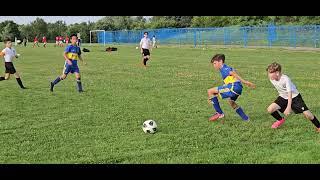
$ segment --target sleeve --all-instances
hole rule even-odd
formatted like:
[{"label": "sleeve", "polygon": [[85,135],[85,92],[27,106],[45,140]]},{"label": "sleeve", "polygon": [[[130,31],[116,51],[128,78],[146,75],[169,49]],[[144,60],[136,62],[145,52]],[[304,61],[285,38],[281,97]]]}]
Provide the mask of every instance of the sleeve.
[{"label": "sleeve", "polygon": [[229,73],[228,74],[229,76],[231,72],[234,71],[232,67],[227,67],[226,66],[225,71]]},{"label": "sleeve", "polygon": [[68,53],[69,51],[70,53],[70,46],[68,46],[66,47],[64,52]]},{"label": "sleeve", "polygon": [[286,77],[286,92],[291,92],[292,90],[292,86],[291,85],[292,83],[289,77]]},{"label": "sleeve", "polygon": [[15,57],[17,54],[16,50],[13,48],[12,49],[12,50],[14,54]]},{"label": "sleeve", "polygon": [[142,44],[142,38],[140,41],[140,47]]}]

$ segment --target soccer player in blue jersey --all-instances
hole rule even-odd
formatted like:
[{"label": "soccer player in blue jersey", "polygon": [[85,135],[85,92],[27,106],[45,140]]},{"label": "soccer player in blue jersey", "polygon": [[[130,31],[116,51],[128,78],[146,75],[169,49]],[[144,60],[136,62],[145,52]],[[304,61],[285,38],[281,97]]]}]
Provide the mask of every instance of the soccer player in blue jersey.
[{"label": "soccer player in blue jersey", "polygon": [[55,79],[51,84],[50,91],[53,92],[53,89],[55,85],[66,78],[69,73],[74,73],[76,78],[78,90],[79,92],[83,92],[81,81],[80,73],[79,68],[77,63],[79,59],[80,60],[84,62],[81,56],[81,51],[80,47],[77,46],[77,41],[78,39],[76,34],[72,34],[71,37],[71,45],[68,45],[66,48],[64,53],[65,63],[63,71],[63,74]]},{"label": "soccer player in blue jersey", "polygon": [[243,120],[248,121],[249,117],[244,113],[243,109],[239,106],[235,102],[242,92],[242,87],[243,89],[242,83],[252,88],[255,88],[255,84],[252,83],[243,79],[237,74],[233,68],[225,64],[224,65],[225,59],[225,55],[223,54],[216,54],[211,60],[211,62],[216,70],[219,70],[221,74],[222,78],[224,82],[224,85],[212,88],[207,90],[208,94],[209,102],[212,103],[216,113],[209,118],[209,121],[216,121],[216,120],[224,117],[224,114],[219,104],[218,97],[218,96],[223,99],[229,98],[228,99],[228,101],[230,105],[239,115]]}]

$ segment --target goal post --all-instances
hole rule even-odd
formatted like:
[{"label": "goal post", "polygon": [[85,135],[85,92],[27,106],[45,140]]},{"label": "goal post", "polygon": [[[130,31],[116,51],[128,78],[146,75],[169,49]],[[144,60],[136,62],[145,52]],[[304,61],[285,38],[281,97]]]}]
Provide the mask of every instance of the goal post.
[{"label": "goal post", "polygon": [[[106,33],[105,32],[107,31],[103,30],[90,30],[90,47],[92,44],[93,39],[92,34],[96,32],[99,33],[103,33],[103,41],[104,47],[106,45],[106,41],[105,37]],[[98,43],[101,43],[99,41],[98,39]]]}]

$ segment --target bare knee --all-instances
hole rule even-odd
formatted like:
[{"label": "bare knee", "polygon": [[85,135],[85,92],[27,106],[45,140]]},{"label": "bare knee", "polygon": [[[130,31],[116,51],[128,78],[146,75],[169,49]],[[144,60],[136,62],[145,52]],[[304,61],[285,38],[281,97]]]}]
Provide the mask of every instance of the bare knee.
[{"label": "bare knee", "polygon": [[60,79],[63,80],[68,76],[66,74],[62,74],[64,75],[60,76]]},{"label": "bare knee", "polygon": [[309,120],[313,120],[314,119],[314,115],[308,110],[309,111],[304,111],[303,113],[306,119],[307,118]]},{"label": "bare knee", "polygon": [[9,80],[10,78],[10,74],[6,75],[5,75],[4,79],[5,77],[5,80]]},{"label": "bare knee", "polygon": [[14,74],[15,78],[20,78],[20,75],[17,73]]},{"label": "bare knee", "polygon": [[237,109],[238,107],[238,106],[235,101],[231,100],[228,101],[230,105],[233,109]]},{"label": "bare knee", "polygon": [[271,114],[275,111],[273,107],[271,106],[270,106],[267,108],[267,112]]},{"label": "bare knee", "polygon": [[216,95],[217,93],[215,89],[216,88],[212,88],[207,90],[208,96]]},{"label": "bare knee", "polygon": [[75,74],[76,79],[80,79],[81,78],[80,74],[76,73],[78,74]]}]

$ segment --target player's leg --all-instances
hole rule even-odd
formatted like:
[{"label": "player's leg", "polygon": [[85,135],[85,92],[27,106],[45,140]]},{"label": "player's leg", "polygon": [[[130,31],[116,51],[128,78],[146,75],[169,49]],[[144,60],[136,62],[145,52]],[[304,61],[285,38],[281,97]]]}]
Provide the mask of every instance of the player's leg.
[{"label": "player's leg", "polygon": [[316,127],[318,132],[320,132],[320,125],[319,121],[316,116],[313,115],[310,110],[306,110],[308,111],[303,111],[304,116],[313,123],[315,127]]},{"label": "player's leg", "polygon": [[53,92],[53,90],[54,86],[60,82],[60,81],[65,79],[70,71],[71,71],[71,66],[66,63],[65,62],[65,66],[64,66],[62,75],[57,77],[53,82],[50,82],[50,91]]},{"label": "player's leg", "polygon": [[14,72],[16,73],[13,73],[17,81],[17,82],[22,89],[26,89],[23,84],[21,80],[20,76],[18,72]]},{"label": "player's leg", "polygon": [[210,103],[212,103],[214,110],[215,108],[216,113],[208,119],[211,121],[214,121],[220,118],[224,117],[224,114],[221,108],[219,103],[217,95],[218,97],[219,93],[219,87],[215,87],[207,90],[208,95],[208,99]]},{"label": "player's leg", "polygon": [[150,53],[148,49],[143,49],[143,61],[142,59],[144,67],[146,67],[146,64],[150,57]]},{"label": "player's leg", "polygon": [[10,79],[10,75],[12,74],[9,73],[5,73],[5,80],[9,80]]},{"label": "player's leg", "polygon": [[76,82],[77,80],[77,86],[78,92],[83,92],[82,84],[81,81],[81,77],[79,72],[75,72]]},{"label": "player's leg", "polygon": [[306,105],[300,93],[299,95],[292,99],[292,109],[296,114],[303,113],[306,119],[310,120],[316,127],[318,132],[320,132],[320,124],[318,120],[311,112]]},{"label": "player's leg", "polygon": [[7,69],[4,77],[0,77],[0,81],[5,80],[9,80],[10,78],[10,73],[7,73]]},{"label": "player's leg", "polygon": [[147,62],[149,59],[150,61],[150,55],[146,55],[145,58],[145,67]]},{"label": "player's leg", "polygon": [[243,120],[248,121],[249,119],[249,118],[244,112],[242,108],[235,102],[238,97],[238,95],[235,96],[228,99],[229,106],[230,105],[236,112]]},{"label": "player's leg", "polygon": [[272,124],[272,128],[277,128],[281,126],[285,121],[285,120],[279,113],[279,111],[283,113],[286,108],[287,104],[287,100],[279,96],[267,109],[267,112],[271,114],[277,121]]},{"label": "player's leg", "polygon": [[143,48],[142,57],[142,64],[145,68],[146,66],[146,53],[145,55],[146,52]]}]

